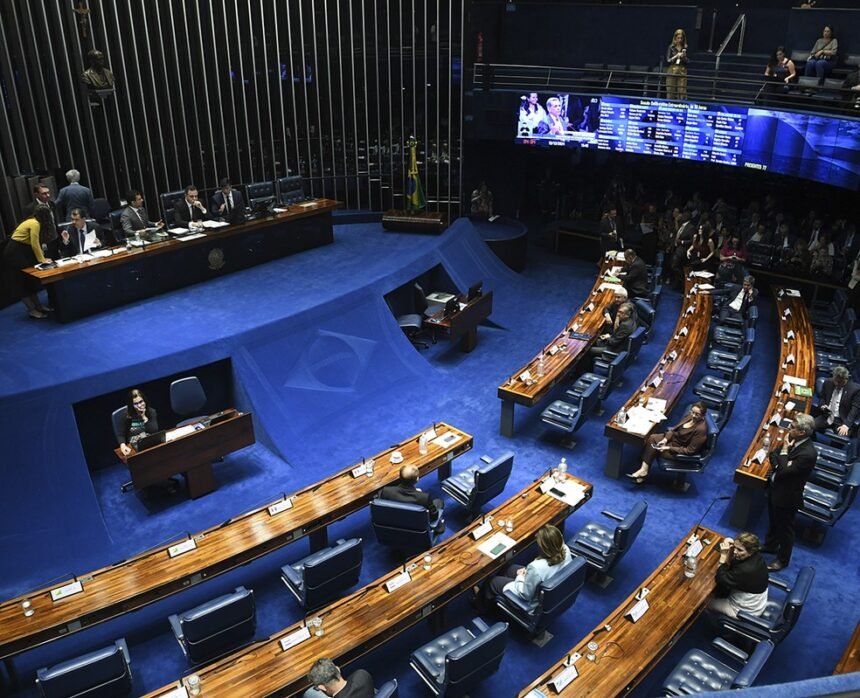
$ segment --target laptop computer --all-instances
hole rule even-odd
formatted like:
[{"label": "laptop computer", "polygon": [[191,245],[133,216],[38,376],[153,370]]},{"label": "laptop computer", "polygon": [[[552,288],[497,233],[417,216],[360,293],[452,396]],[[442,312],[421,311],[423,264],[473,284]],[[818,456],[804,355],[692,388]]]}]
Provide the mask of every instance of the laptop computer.
[{"label": "laptop computer", "polygon": [[142,451],[161,444],[165,442],[166,438],[166,431],[162,430],[146,436],[138,440],[135,445],[135,449],[138,453]]}]

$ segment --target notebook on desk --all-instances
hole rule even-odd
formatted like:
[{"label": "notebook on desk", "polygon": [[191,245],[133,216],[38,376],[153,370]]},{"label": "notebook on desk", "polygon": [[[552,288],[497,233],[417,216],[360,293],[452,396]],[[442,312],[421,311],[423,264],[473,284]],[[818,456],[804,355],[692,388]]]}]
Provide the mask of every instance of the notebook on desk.
[{"label": "notebook on desk", "polygon": [[426,296],[427,303],[441,304],[443,305],[456,297],[455,295],[447,292],[434,292]]}]

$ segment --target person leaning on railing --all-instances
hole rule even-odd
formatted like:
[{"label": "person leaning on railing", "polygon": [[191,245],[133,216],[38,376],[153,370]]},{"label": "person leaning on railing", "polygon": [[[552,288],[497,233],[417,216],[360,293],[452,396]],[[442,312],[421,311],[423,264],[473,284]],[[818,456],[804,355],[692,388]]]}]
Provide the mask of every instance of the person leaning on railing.
[{"label": "person leaning on railing", "polygon": [[785,90],[796,78],[796,70],[794,62],[786,55],[785,50],[783,46],[778,46],[771,56],[765,70],[765,76],[775,81],[779,81],[785,84]]},{"label": "person leaning on railing", "polygon": [[679,28],[674,33],[672,41],[667,50],[666,56],[667,68],[666,87],[668,100],[685,100],[687,96],[687,41],[685,31]]}]

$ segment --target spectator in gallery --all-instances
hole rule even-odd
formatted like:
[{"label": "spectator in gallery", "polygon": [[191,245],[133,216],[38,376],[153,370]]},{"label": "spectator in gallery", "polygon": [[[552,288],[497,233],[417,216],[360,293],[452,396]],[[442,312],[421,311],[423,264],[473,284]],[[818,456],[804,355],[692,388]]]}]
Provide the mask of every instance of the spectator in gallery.
[{"label": "spectator in gallery", "polygon": [[746,252],[738,235],[733,233],[728,238],[725,245],[720,249],[720,262],[717,276],[719,280],[725,283],[740,283],[744,275],[744,264],[746,261]]},{"label": "spectator in gallery", "polygon": [[685,31],[679,28],[675,32],[666,53],[667,73],[666,82],[667,98],[671,100],[687,100],[687,41]]},{"label": "spectator in gallery", "polygon": [[94,199],[92,190],[80,184],[81,175],[79,171],[75,169],[70,169],[66,174],[68,185],[60,190],[55,203],[56,203],[60,220],[68,220],[68,212],[75,208],[82,208],[87,216],[91,214],[94,204]]},{"label": "spectator in gallery", "polygon": [[807,246],[803,240],[797,239],[794,243],[793,247],[784,255],[785,262],[790,272],[795,273],[804,274],[809,271],[811,260],[811,255],[807,248]]},{"label": "spectator in gallery", "polygon": [[[546,112],[538,100],[538,93],[532,92],[521,98],[521,104],[519,112],[520,135],[530,135],[536,132],[538,125],[546,116]],[[525,134],[522,129],[527,129]]]},{"label": "spectator in gallery", "polygon": [[711,234],[711,229],[709,225],[699,226],[686,252],[686,256],[689,264],[694,270],[710,270],[715,256],[715,246]]},{"label": "spectator in gallery", "polygon": [[485,181],[482,181],[477,189],[473,190],[471,197],[471,218],[486,219],[493,216],[493,194],[489,189]]},{"label": "spectator in gallery", "polygon": [[35,206],[33,213],[22,221],[8,239],[3,252],[4,261],[8,271],[8,277],[12,294],[23,302],[30,317],[34,319],[41,319],[47,317],[48,308],[40,305],[37,295],[41,285],[36,278],[24,273],[22,270],[38,264],[52,261],[45,256],[44,250],[47,246],[46,231],[50,229],[51,212],[46,204]]},{"label": "spectator in gallery", "polygon": [[546,115],[538,124],[537,129],[537,133],[541,135],[562,136],[570,129],[570,125],[567,116],[562,116],[562,101],[557,97],[551,97],[547,100]]},{"label": "spectator in gallery", "polygon": [[838,42],[830,26],[826,25],[824,26],[821,38],[817,39],[811,51],[805,67],[805,76],[810,77],[817,77],[821,84],[834,67],[838,53]]},{"label": "spectator in gallery", "polygon": [[785,50],[783,46],[779,46],[771,56],[768,62],[764,73],[766,77],[776,82],[782,83],[787,88],[796,78],[796,70],[794,62],[786,55]]},{"label": "spectator in gallery", "polygon": [[833,243],[829,239],[828,233],[822,233],[815,242],[810,245],[809,250],[811,255],[809,274],[829,276],[832,274],[835,251]]}]

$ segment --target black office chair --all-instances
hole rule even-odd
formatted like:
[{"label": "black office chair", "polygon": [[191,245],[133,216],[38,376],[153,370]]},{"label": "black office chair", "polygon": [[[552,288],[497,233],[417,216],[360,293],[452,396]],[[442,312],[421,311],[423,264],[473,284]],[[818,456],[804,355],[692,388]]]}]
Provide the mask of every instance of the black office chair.
[{"label": "black office chair", "polygon": [[163,220],[166,226],[171,227],[174,223],[173,209],[176,203],[184,198],[185,194],[184,190],[180,190],[161,194],[159,198],[162,212]]},{"label": "black office chair", "polygon": [[108,223],[108,219],[110,212],[110,202],[105,198],[96,198],[93,202],[92,210],[88,212],[90,217],[99,223],[104,224]]},{"label": "black office chair", "polygon": [[205,406],[207,398],[201,383],[195,375],[172,381],[169,388],[171,407],[172,411],[183,419],[177,426],[182,426],[196,422],[206,415],[197,414]]},{"label": "black office chair", "polygon": [[320,607],[337,598],[338,593],[358,583],[363,560],[362,538],[339,539],[334,546],[327,547],[281,568],[281,577],[287,587],[301,605],[307,609]]},{"label": "black office chair", "polygon": [[133,681],[128,650],[126,642],[122,637],[109,646],[50,667],[41,668],[37,672],[36,684],[42,698],[108,697],[115,698],[128,695],[132,692]]},{"label": "black office chair", "polygon": [[406,553],[422,551],[434,546],[441,534],[434,531],[444,523],[443,512],[439,510],[436,521],[431,521],[428,510],[417,504],[405,503],[377,498],[371,502],[371,520],[378,542],[383,545],[387,545]]},{"label": "black office chair", "polygon": [[304,189],[302,177],[300,175],[283,177],[278,179],[278,198],[281,204],[288,205],[301,202],[307,199]]},{"label": "black office chair", "polygon": [[168,619],[172,630],[185,656],[191,664],[202,664],[233,651],[253,640],[256,629],[256,611],[253,591],[240,586],[231,593],[219,597],[180,614],[171,615]]},{"label": "black office chair", "polygon": [[494,460],[480,464],[473,465],[466,469],[442,481],[441,485],[442,490],[467,509],[471,519],[479,514],[482,506],[503,492],[512,470],[514,455],[512,451],[507,451]]},{"label": "black office chair", "polygon": [[275,190],[273,182],[258,182],[247,185],[248,200],[248,204],[251,209],[254,209],[260,205],[268,203],[274,203],[275,197]]}]

